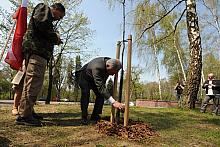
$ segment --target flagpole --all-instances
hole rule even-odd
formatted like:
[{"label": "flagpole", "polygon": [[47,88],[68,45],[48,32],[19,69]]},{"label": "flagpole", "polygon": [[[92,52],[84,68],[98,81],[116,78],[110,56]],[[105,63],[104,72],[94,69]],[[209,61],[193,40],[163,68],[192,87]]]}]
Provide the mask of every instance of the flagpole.
[{"label": "flagpole", "polygon": [[14,21],[13,25],[9,33],[5,44],[3,48],[2,47],[2,52],[0,57],[0,61],[1,61],[4,54],[6,48],[10,39],[12,33],[16,24],[16,21]]}]

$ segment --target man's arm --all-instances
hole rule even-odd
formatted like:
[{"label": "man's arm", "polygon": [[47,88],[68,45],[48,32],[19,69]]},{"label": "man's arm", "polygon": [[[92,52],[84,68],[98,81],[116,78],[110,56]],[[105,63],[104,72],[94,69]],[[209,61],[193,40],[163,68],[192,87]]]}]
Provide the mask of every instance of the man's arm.
[{"label": "man's arm", "polygon": [[184,86],[180,84],[180,86],[183,90],[184,88]]},{"label": "man's arm", "polygon": [[103,73],[104,71],[99,68],[96,68],[92,69],[92,75],[96,86],[98,90],[102,97],[104,97],[106,99],[110,98],[110,96],[111,96],[106,87],[105,84],[106,81],[105,81]]},{"label": "man's arm", "polygon": [[179,84],[177,83],[174,88],[174,90],[177,90],[177,88]]},{"label": "man's arm", "polygon": [[202,86],[203,90],[204,89],[208,87],[208,80],[207,82],[206,80]]},{"label": "man's arm", "polygon": [[113,107],[120,109],[124,108],[124,105],[121,103],[120,103],[113,98],[108,91],[105,85],[105,81],[104,79],[102,71],[103,73],[103,71],[97,68],[95,69],[93,69],[92,72],[95,84],[97,88],[101,95],[102,96],[110,102]]}]

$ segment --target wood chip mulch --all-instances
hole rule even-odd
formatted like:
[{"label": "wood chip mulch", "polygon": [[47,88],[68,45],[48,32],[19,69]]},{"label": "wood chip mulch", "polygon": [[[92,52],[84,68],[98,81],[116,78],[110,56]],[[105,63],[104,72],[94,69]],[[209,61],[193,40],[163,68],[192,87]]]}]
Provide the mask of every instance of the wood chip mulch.
[{"label": "wood chip mulch", "polygon": [[100,120],[96,125],[98,132],[101,133],[105,134],[109,136],[117,136],[117,137],[130,140],[141,141],[154,136],[159,136],[159,134],[150,127],[150,125],[140,121],[137,121],[129,120],[128,126],[124,126],[123,124],[117,124],[113,123],[113,124],[108,121],[104,120]]}]

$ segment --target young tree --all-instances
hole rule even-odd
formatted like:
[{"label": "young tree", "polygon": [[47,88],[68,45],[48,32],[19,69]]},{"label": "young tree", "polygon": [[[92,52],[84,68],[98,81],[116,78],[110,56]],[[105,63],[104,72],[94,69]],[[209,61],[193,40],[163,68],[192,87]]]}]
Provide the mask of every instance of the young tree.
[{"label": "young tree", "polygon": [[[74,89],[73,94],[75,98],[76,103],[78,101],[79,101],[78,97],[79,99],[79,86],[76,78],[76,74],[74,74],[74,78],[73,76],[74,82],[73,80],[74,84],[73,82],[74,86]],[[75,73],[78,71],[79,71],[82,66],[80,55],[77,55],[75,61],[75,66],[76,64],[75,69]]]},{"label": "young tree", "polygon": [[70,96],[71,92],[73,88],[72,88],[74,84],[73,72],[75,68],[74,61],[71,59],[69,62],[67,66],[67,75],[66,82],[67,88],[66,88],[68,93],[67,97],[69,100],[73,100],[72,99]]},{"label": "young tree", "polygon": [[112,96],[113,94],[113,88],[114,84],[112,79],[111,77],[108,81],[108,82],[106,87],[108,91]]},{"label": "young tree", "polygon": [[140,82],[140,76],[143,72],[143,69],[139,67],[132,67],[131,80],[131,97],[130,99],[134,101],[135,100],[139,98],[142,98],[143,92],[144,91],[143,86]]}]

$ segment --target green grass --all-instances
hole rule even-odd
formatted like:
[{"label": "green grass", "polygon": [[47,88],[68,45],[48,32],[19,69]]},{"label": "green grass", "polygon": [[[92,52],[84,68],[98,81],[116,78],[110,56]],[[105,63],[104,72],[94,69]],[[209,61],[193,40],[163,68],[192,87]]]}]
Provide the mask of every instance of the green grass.
[{"label": "green grass", "polygon": [[[80,125],[80,106],[74,105],[37,105],[35,108],[36,112],[40,113],[44,118],[43,122],[45,126],[41,127],[15,126],[14,123],[15,117],[11,115],[11,106],[0,106],[0,146],[43,146],[41,147],[50,146],[62,147],[65,146],[69,147],[76,146],[94,146],[98,147],[119,146],[129,146],[133,147],[140,146],[151,146],[155,147],[160,146],[171,147],[169,146],[177,147],[187,146],[209,147],[216,147],[220,146],[220,116],[213,116],[208,112],[204,114],[201,113],[197,110],[184,110],[172,108],[142,108],[134,107],[130,108],[129,118],[133,120],[139,120],[150,124],[151,126],[159,135],[140,142],[126,140],[111,136],[107,136],[103,134],[99,134],[95,125],[84,126]],[[110,116],[110,107],[105,105],[103,116]],[[92,109],[90,106],[90,113]]]}]

